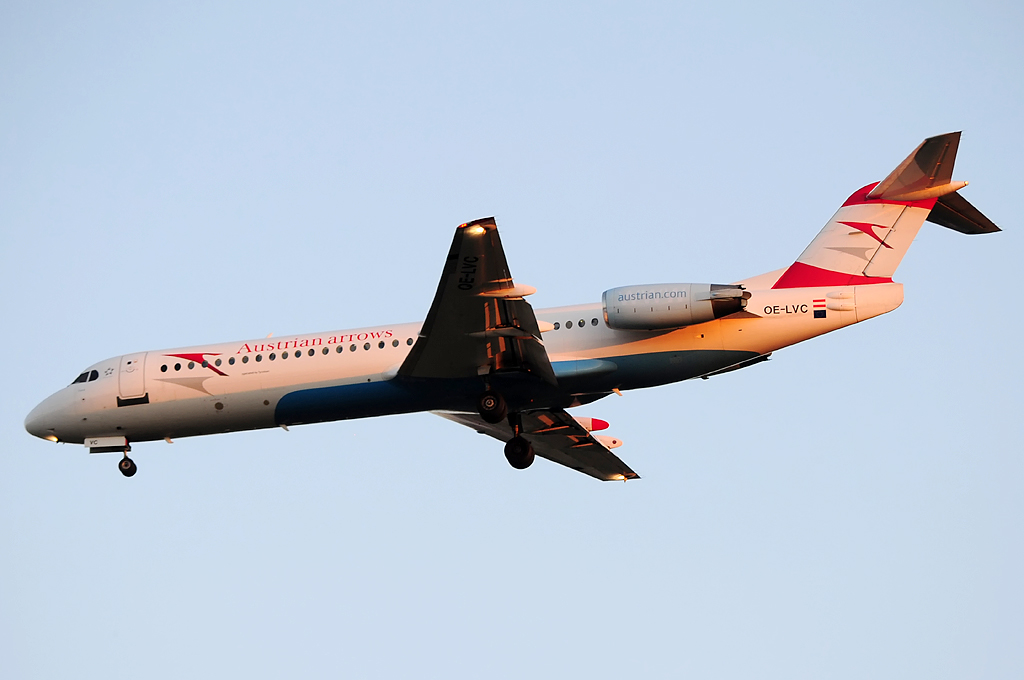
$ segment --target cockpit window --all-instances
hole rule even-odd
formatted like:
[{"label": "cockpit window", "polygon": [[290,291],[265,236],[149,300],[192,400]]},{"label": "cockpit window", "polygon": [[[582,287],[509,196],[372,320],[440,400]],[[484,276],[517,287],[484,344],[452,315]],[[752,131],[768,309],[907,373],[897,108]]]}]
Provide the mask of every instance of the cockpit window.
[{"label": "cockpit window", "polygon": [[71,384],[83,383],[87,381],[89,376],[89,372],[87,371],[77,377]]},{"label": "cockpit window", "polygon": [[92,370],[89,374],[88,380],[89,382],[94,381],[98,379],[99,375],[97,370]]}]

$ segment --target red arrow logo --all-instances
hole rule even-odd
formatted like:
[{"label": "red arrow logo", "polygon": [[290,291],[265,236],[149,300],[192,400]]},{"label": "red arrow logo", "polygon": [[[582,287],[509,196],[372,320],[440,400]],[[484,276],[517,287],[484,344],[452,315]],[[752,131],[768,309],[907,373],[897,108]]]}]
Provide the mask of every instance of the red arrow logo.
[{"label": "red arrow logo", "polygon": [[870,223],[847,221],[841,221],[838,223],[851,227],[869,235],[883,246],[892,250],[892,246],[887,244],[874,233],[874,228],[888,229],[891,227]]}]

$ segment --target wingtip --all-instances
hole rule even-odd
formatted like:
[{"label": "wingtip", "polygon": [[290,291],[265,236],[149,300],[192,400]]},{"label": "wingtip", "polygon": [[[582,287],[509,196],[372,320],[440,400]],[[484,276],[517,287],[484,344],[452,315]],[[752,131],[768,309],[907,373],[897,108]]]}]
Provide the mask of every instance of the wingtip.
[{"label": "wingtip", "polygon": [[459,229],[464,228],[478,226],[496,226],[495,218],[492,216],[475,220],[459,225]]},{"label": "wingtip", "polygon": [[952,138],[954,137],[959,138],[962,134],[962,130],[957,130],[932,136],[923,140],[926,142],[939,139],[946,138]]}]

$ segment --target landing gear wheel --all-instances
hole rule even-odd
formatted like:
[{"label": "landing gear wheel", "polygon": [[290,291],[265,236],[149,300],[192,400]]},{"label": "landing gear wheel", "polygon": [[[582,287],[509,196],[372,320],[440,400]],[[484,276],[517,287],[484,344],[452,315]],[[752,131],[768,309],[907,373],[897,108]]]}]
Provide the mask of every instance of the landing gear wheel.
[{"label": "landing gear wheel", "polygon": [[478,402],[478,411],[482,419],[488,423],[495,424],[502,422],[505,418],[507,414],[507,404],[501,395],[495,392],[488,391],[481,396]]},{"label": "landing gear wheel", "polygon": [[137,466],[126,454],[119,463],[119,468],[122,474],[126,477],[132,477],[137,471]]},{"label": "landing gear wheel", "polygon": [[504,450],[506,458],[512,467],[516,469],[526,469],[532,464],[535,458],[535,454],[532,445],[524,438],[520,436],[515,436],[506,443]]}]

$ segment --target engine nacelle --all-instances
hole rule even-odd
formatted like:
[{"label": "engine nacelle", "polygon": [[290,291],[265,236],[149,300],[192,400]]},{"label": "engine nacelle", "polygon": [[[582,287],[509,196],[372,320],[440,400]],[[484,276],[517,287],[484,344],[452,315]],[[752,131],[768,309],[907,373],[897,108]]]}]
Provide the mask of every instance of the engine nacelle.
[{"label": "engine nacelle", "polygon": [[629,286],[612,289],[604,292],[603,299],[605,322],[611,328],[621,330],[670,330],[701,323],[726,316],[742,310],[751,294],[738,285],[681,283]]}]

